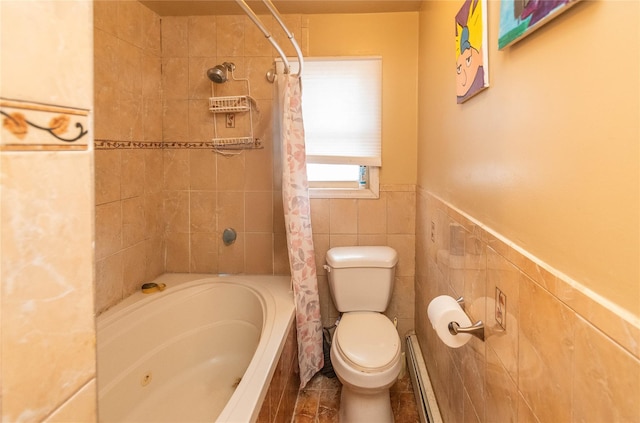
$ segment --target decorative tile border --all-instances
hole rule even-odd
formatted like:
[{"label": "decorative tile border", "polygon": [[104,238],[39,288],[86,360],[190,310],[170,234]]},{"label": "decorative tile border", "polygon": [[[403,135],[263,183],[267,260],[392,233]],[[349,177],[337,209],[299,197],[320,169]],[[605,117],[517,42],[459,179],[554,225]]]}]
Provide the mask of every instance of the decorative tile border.
[{"label": "decorative tile border", "polygon": [[211,150],[226,149],[235,149],[233,148],[229,147],[223,148],[219,143],[211,141],[196,142],[178,141],[166,141],[162,142],[156,141],[122,141],[97,139],[93,141],[95,150],[133,149],[207,149]]},{"label": "decorative tile border", "polygon": [[103,150],[126,149],[160,149],[164,148],[163,142],[142,141],[119,141],[111,140],[96,139],[94,142],[94,150]]},{"label": "decorative tile border", "polygon": [[89,111],[13,100],[0,99],[0,117],[2,121],[2,127],[0,137],[0,149],[4,151],[81,150],[87,150],[89,145],[88,126]]}]

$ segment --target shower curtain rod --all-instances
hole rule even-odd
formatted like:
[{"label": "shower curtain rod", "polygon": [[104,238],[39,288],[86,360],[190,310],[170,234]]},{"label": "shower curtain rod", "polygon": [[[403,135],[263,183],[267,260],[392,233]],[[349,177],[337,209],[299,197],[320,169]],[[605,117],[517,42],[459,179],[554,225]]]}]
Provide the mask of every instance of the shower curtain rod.
[{"label": "shower curtain rod", "polygon": [[[243,9],[248,16],[260,30],[277,51],[283,61],[284,65],[285,73],[289,73],[290,69],[289,63],[282,49],[279,45],[273,38],[268,30],[259,18],[247,4],[244,0],[235,0],[238,5]],[[287,36],[294,47],[297,55],[298,56],[299,68],[297,76],[301,76],[303,68],[303,56],[300,48],[294,37],[293,33],[290,32],[284,23],[280,14],[270,0],[261,0],[265,5],[284,31]]]}]

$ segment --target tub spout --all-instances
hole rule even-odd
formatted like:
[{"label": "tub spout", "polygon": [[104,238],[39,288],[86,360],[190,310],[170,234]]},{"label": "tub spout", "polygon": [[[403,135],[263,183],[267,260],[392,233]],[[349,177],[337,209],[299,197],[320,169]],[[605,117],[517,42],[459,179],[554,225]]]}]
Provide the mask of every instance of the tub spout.
[{"label": "tub spout", "polygon": [[146,294],[151,293],[163,291],[166,287],[166,284],[162,283],[159,284],[154,282],[149,282],[151,283],[144,283],[141,287],[141,291]]}]

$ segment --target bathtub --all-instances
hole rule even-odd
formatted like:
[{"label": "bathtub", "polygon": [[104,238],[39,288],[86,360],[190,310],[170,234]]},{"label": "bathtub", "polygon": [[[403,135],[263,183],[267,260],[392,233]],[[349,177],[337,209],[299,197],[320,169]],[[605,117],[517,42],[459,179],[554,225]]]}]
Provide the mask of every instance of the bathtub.
[{"label": "bathtub", "polygon": [[97,356],[98,406],[100,422],[251,422],[256,421],[295,315],[289,277],[269,276],[225,276],[194,274],[164,274],[153,282],[166,284],[165,291],[146,294],[137,292],[97,317]]}]

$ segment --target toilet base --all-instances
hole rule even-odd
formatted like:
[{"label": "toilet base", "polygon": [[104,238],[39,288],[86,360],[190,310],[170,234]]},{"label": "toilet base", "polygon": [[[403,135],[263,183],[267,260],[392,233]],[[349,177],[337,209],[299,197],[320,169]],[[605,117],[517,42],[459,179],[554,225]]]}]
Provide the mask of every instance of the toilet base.
[{"label": "toilet base", "polygon": [[393,423],[394,419],[391,405],[389,389],[384,389],[377,391],[364,393],[360,390],[354,390],[344,384],[341,393],[341,400],[339,412],[339,423]]}]

